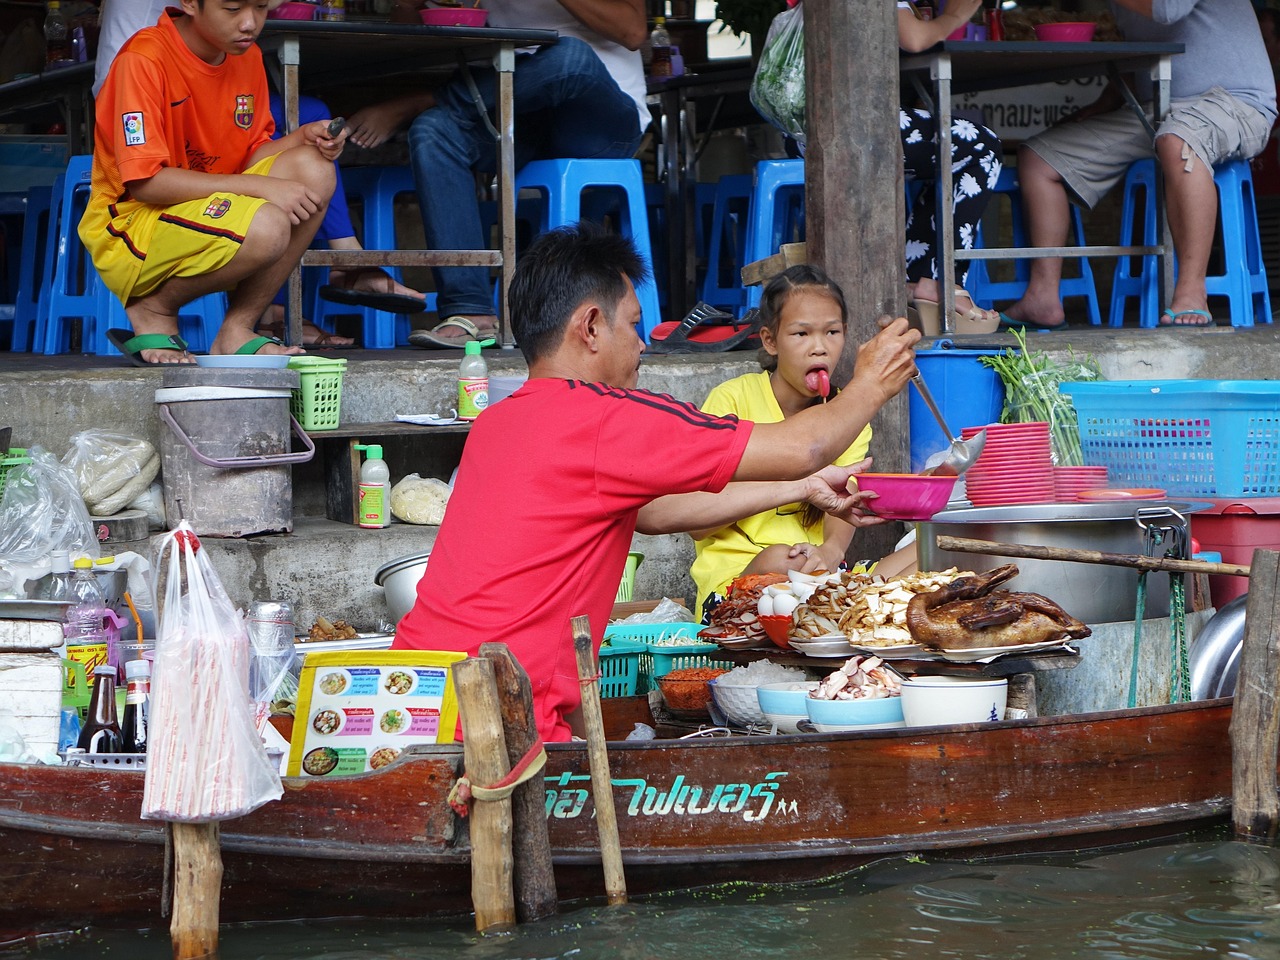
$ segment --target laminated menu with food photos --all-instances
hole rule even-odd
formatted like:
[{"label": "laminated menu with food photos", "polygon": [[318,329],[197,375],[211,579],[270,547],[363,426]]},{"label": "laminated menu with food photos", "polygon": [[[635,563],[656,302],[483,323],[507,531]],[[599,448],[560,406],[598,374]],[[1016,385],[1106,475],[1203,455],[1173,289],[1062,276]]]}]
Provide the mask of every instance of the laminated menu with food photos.
[{"label": "laminated menu with food photos", "polygon": [[356,774],[379,769],[394,761],[408,745],[454,742],[458,710],[450,666],[465,657],[465,653],[420,651],[338,651],[308,653],[302,668],[287,773],[294,776],[330,776]]}]

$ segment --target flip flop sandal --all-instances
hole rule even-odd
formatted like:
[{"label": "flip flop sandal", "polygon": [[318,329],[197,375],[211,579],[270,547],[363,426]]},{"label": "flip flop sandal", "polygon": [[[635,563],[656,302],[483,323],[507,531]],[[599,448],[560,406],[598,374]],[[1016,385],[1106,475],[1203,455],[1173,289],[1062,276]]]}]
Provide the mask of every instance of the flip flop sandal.
[{"label": "flip flop sandal", "polygon": [[425,299],[403,294],[362,291],[330,285],[323,285],[319,291],[321,298],[329,301],[346,305],[365,307],[398,314],[410,314],[423,312],[427,309]]},{"label": "flip flop sandal", "polygon": [[1000,320],[998,330],[1016,330],[1026,332],[1050,332],[1064,329],[1069,325],[1065,319],[1058,324],[1050,326],[1042,325],[1016,319],[1000,312]]},{"label": "flip flop sandal", "polygon": [[[1216,325],[1214,318],[1209,311],[1194,309],[1187,309],[1175,311],[1171,309],[1167,309],[1162,312],[1161,320],[1167,317],[1170,322],[1166,323],[1162,322],[1157,325],[1161,327],[1203,327]],[[1187,323],[1177,323],[1177,317],[1194,316],[1198,318],[1195,322]]]},{"label": "flip flop sandal", "polygon": [[726,352],[743,346],[751,338],[758,335],[758,311],[754,308],[739,320],[704,303],[700,303],[680,322],[670,321],[659,324],[651,332],[647,352],[659,354]]},{"label": "flip flop sandal", "polygon": [[265,346],[271,344],[282,346],[286,346],[283,341],[276,337],[262,336],[257,336],[248,341],[235,351],[235,355],[247,356],[248,355],[255,355]]},{"label": "flip flop sandal", "polygon": [[108,329],[105,334],[111,343],[117,347],[131,364],[140,367],[165,366],[171,365],[147,361],[140,356],[143,350],[161,350],[188,353],[188,346],[179,335],[151,334],[134,335],[132,331],[120,329]]},{"label": "flip flop sandal", "polygon": [[[468,340],[481,342],[482,346],[493,344],[495,331],[483,331],[471,320],[465,316],[450,316],[429,330],[422,329],[412,331],[407,338],[411,345],[424,348],[439,347],[454,349],[464,349]],[[448,328],[457,328],[467,334],[467,339],[451,339],[438,336],[438,331]]]}]

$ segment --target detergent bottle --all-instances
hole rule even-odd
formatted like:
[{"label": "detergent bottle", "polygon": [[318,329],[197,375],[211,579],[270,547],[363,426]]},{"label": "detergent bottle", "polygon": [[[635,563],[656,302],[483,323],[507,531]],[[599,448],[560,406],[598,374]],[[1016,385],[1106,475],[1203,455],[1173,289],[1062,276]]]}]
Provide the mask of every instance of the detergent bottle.
[{"label": "detergent bottle", "polygon": [[361,467],[358,488],[358,526],[366,528],[383,528],[389,526],[390,475],[388,467],[383,459],[383,447],[378,444],[356,444],[355,449],[365,451],[366,457]]}]

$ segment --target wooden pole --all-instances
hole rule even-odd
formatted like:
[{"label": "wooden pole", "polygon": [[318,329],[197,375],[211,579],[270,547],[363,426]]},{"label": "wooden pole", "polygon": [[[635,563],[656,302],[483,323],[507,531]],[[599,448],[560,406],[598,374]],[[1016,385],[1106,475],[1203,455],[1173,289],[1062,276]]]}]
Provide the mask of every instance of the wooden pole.
[{"label": "wooden pole", "polygon": [[[554,915],[558,908],[546,809],[546,791],[542,776],[538,775],[516,787],[512,797],[515,908],[519,922],[531,922]],[[532,689],[527,675],[506,644],[491,642],[480,645],[479,655],[493,663],[509,766],[514,767],[539,740],[534,719]]]},{"label": "wooden pole", "polygon": [[217,823],[175,823],[171,823],[174,853],[174,903],[171,924],[171,941],[174,960],[204,960],[217,957],[220,890],[223,871],[219,843],[219,827]]},{"label": "wooden pole", "polygon": [[[476,930],[482,933],[510,929],[516,922],[512,883],[512,836],[511,803],[509,799],[473,803],[470,818],[472,898],[476,916]],[[486,659],[470,658],[452,665],[464,735],[464,762],[467,777],[478,786],[490,786],[505,777],[509,771],[493,664]]]},{"label": "wooden pole", "polygon": [[597,826],[599,832],[607,900],[609,906],[627,903],[627,896],[623,866],[599,694],[597,660],[592,645],[589,618],[585,616],[572,617],[571,626],[579,675],[582,682],[582,714],[586,728],[588,753]]},{"label": "wooden pole", "polygon": [[1230,728],[1232,752],[1233,827],[1237,835],[1246,838],[1275,840],[1280,806],[1277,797],[1277,746],[1280,742],[1280,707],[1277,702],[1277,691],[1280,684],[1280,553],[1257,549],[1252,557],[1250,585],[1246,609],[1246,621]]},{"label": "wooden pole", "polygon": [[1217,575],[1250,576],[1250,566],[1204,561],[1159,558],[1077,549],[1021,544],[1014,544],[937,535],[936,544],[939,550],[1003,557],[1125,566],[1143,570]]}]

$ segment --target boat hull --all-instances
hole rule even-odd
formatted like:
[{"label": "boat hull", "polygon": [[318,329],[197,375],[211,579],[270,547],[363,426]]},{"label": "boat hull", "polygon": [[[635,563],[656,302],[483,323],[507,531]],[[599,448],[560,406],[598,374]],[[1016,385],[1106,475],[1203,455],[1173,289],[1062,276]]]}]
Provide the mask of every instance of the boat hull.
[{"label": "boat hull", "polygon": [[[732,880],[780,882],[828,877],[878,858],[902,854],[983,855],[1051,848],[1076,848],[1177,833],[1224,818],[1230,810],[1229,699],[1176,706],[1001,723],[869,733],[610,743],[609,753],[628,887],[638,893]],[[284,798],[221,827],[224,868],[221,913],[223,922],[356,916],[416,918],[469,912],[468,826],[445,803],[462,761],[459,747],[422,747],[377,773],[338,779],[287,779]],[[139,819],[143,774],[122,771],[0,764],[0,941],[89,926],[163,926],[164,825]],[[562,900],[597,895],[603,890],[586,752],[580,744],[549,745],[544,784],[558,890]]]}]

